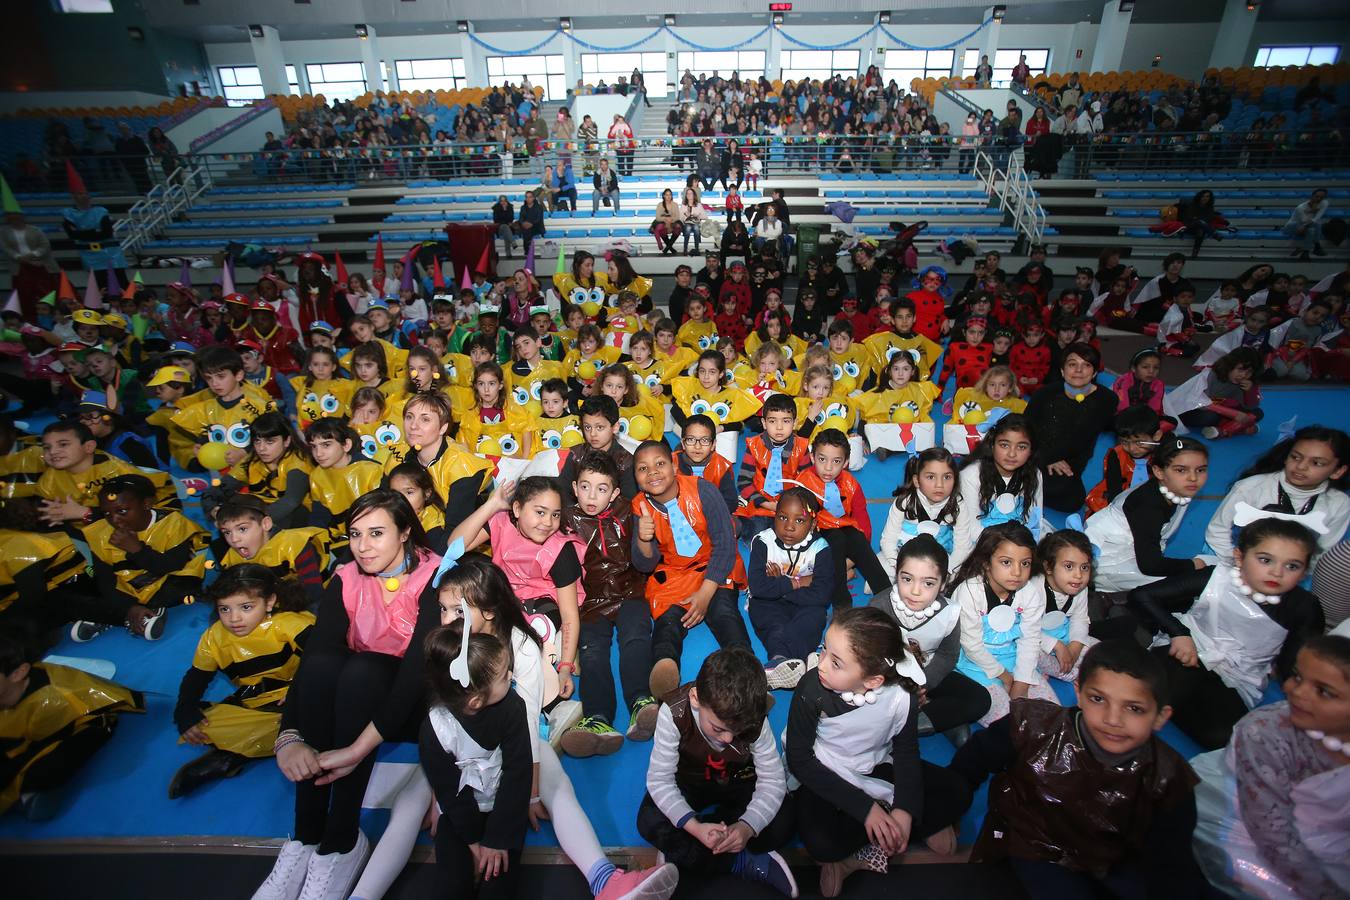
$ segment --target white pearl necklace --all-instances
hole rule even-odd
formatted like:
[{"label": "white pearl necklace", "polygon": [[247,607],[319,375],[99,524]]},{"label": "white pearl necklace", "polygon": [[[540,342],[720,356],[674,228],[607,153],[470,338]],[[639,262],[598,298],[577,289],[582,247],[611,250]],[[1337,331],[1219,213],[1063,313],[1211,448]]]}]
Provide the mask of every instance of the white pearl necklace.
[{"label": "white pearl necklace", "polygon": [[893,589],[891,593],[892,606],[902,627],[911,630],[920,626],[939,611],[939,604],[936,600],[921,610],[912,610],[899,595],[898,589]]},{"label": "white pearl necklace", "polygon": [[1242,578],[1240,573],[1235,569],[1234,573],[1237,586],[1240,591],[1255,602],[1262,605],[1272,605],[1277,604],[1282,600],[1282,595],[1276,594],[1268,594],[1256,591],[1247,584]]},{"label": "white pearl necklace", "polygon": [[1173,492],[1160,482],[1159,485],[1159,492],[1164,498],[1175,505],[1180,506],[1188,505],[1194,499],[1191,497],[1184,497]]},{"label": "white pearl necklace", "polygon": [[868,690],[864,692],[843,691],[840,695],[843,701],[855,707],[860,707],[866,704],[875,704],[877,699],[876,691],[872,690]]},{"label": "white pearl necklace", "polygon": [[1339,738],[1329,735],[1324,732],[1317,730],[1307,730],[1305,733],[1312,739],[1321,743],[1324,747],[1332,752],[1340,753],[1350,757],[1350,744]]}]

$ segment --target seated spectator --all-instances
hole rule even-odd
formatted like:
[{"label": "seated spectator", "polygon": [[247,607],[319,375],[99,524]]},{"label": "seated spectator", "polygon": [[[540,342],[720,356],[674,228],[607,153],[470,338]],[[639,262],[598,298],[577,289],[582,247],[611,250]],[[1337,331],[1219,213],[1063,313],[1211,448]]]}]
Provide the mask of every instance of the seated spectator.
[{"label": "seated spectator", "polygon": [[1288,221],[1283,227],[1283,231],[1294,243],[1297,258],[1301,261],[1309,261],[1309,253],[1319,256],[1326,256],[1320,242],[1322,231],[1322,221],[1329,207],[1326,190],[1319,188],[1314,190],[1308,199],[1294,208]]},{"label": "seated spectator", "polygon": [[533,240],[545,234],[544,215],[544,206],[537,201],[534,192],[526,192],[515,227],[520,234],[527,252]]},{"label": "seated spectator", "polygon": [[721,173],[721,158],[715,149],[712,139],[705,139],[697,153],[695,166],[697,175],[703,186],[703,190],[707,191],[712,189],[716,183]]},{"label": "seated spectator", "polygon": [[552,209],[561,209],[576,210],[578,196],[576,179],[570,161],[565,161],[555,173],[550,186],[551,190]]},{"label": "seated spectator", "polygon": [[593,178],[593,214],[597,212],[602,201],[611,206],[617,214],[620,208],[620,202],[619,179],[617,173],[610,169],[608,158],[600,157],[598,164],[598,168]]},{"label": "seated spectator", "polygon": [[767,204],[764,210],[764,215],[756,225],[754,244],[756,251],[761,251],[765,244],[771,243],[781,251],[784,230],[782,222],[777,218],[777,211],[773,205]]}]

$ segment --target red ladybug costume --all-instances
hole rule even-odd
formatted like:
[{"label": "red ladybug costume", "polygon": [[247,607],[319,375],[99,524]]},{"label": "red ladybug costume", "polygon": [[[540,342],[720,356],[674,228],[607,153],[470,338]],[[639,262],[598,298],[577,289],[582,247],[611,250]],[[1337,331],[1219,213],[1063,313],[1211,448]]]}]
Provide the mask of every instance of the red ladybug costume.
[{"label": "red ladybug costume", "polygon": [[973,387],[982,375],[991,365],[993,350],[992,345],[988,343],[971,344],[964,341],[952,342],[945,352],[942,372],[935,381],[945,389],[947,381],[955,374],[957,388]]},{"label": "red ladybug costume", "polygon": [[[293,374],[300,372],[299,364],[290,346],[298,342],[298,335],[288,327],[275,323],[270,332],[263,336],[253,324],[244,337],[261,345],[264,362],[278,373]],[[257,299],[252,306],[253,311],[264,311],[272,314],[275,322],[276,310],[263,299]]]},{"label": "red ladybug costume", "polygon": [[1034,348],[1020,341],[1011,348],[1009,355],[1009,364],[1017,377],[1019,389],[1023,396],[1028,396],[1043,386],[1050,370],[1051,354],[1049,346],[1043,341]]},{"label": "red ladybug costume", "polygon": [[942,327],[946,320],[945,301],[939,292],[919,289],[909,293],[905,296],[915,304],[915,319],[914,332],[921,334],[936,342],[942,340]]}]

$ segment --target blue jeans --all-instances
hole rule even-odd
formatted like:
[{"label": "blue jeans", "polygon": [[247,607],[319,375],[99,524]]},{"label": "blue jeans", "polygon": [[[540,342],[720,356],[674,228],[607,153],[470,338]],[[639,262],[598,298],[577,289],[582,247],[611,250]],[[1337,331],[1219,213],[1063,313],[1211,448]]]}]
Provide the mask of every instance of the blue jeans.
[{"label": "blue jeans", "polygon": [[584,716],[598,716],[613,725],[616,713],[615,685],[611,663],[611,648],[614,632],[618,632],[620,680],[625,703],[629,709],[641,698],[649,694],[648,680],[653,665],[652,648],[652,623],[649,605],[644,596],[626,601],[620,605],[613,619],[601,616],[592,621],[583,621],[580,626],[579,659],[582,675],[579,683]]},{"label": "blue jeans", "polygon": [[1311,223],[1306,226],[1302,234],[1297,233],[1297,225],[1291,222],[1286,224],[1282,230],[1302,252],[1308,252],[1314,249],[1315,245],[1321,241],[1321,223]]},{"label": "blue jeans", "polygon": [[[749,635],[738,607],[739,592],[726,588],[716,590],[706,612],[705,622],[712,632],[720,647],[738,646],[750,649]],[[679,662],[687,630],[681,621],[687,610],[679,606],[673,606],[654,621],[652,633],[652,650],[653,660],[672,659]]]}]

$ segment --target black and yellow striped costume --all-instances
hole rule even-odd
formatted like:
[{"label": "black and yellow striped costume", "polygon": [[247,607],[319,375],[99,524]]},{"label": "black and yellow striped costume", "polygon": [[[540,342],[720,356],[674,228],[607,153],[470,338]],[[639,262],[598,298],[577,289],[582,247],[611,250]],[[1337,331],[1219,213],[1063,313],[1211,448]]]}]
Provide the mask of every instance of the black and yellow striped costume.
[{"label": "black and yellow striped costume", "polygon": [[22,531],[0,530],[0,614],[27,606],[33,606],[51,598],[60,586],[85,573],[87,563],[67,535],[61,532],[39,533]]},{"label": "black and yellow striped costume", "polygon": [[[182,682],[174,717],[180,733],[205,719],[204,729],[215,748],[253,758],[270,757],[280,724],[280,710],[300,663],[302,649],[316,618],[309,612],[278,612],[266,618],[249,634],[239,638],[217,620],[201,637],[191,667]],[[225,675],[237,689],[229,698],[214,704],[202,704],[201,697],[217,671]]]},{"label": "black and yellow striped costume", "polygon": [[162,510],[176,509],[181,505],[172,478],[166,473],[141,469],[101,451],[95,451],[90,468],[78,473],[72,473],[66,470],[46,469],[38,480],[37,495],[45,499],[62,500],[69,497],[79,504],[96,510],[100,508],[99,488],[108,481],[123,475],[142,475],[151,481],[156,490],[155,507]]},{"label": "black and yellow striped costume", "polygon": [[42,455],[41,445],[15,446],[11,452],[0,457],[0,501],[34,496],[38,493],[38,481],[47,468]]},{"label": "black and yellow striped costume", "polygon": [[[59,758],[63,744],[92,730],[100,730],[104,741],[114,728],[119,713],[144,711],[144,702],[140,693],[76,669],[52,664],[33,664],[23,696],[14,707],[0,710],[0,813],[4,812],[34,785],[25,786],[25,779],[37,764]],[[83,762],[84,758],[65,761],[72,767],[66,778]],[[96,737],[91,746],[102,744]]]},{"label": "black and yellow striped costume", "polygon": [[161,513],[137,537],[145,546],[141,551],[130,556],[110,542],[114,529],[105,519],[82,528],[85,538],[93,555],[94,576],[101,592],[106,598],[115,592],[146,606],[177,605],[183,596],[159,598],[164,602],[156,602],[157,596],[172,577],[200,580],[205,572],[205,557],[203,552],[210,536],[193,522],[178,512]]},{"label": "black and yellow striped costume", "polygon": [[325,468],[317,466],[310,472],[310,524],[329,529],[330,550],[334,552],[345,550],[348,544],[345,517],[347,511],[356,499],[378,488],[383,478],[383,472],[379,464],[368,460],[355,458],[348,464],[338,468]]},{"label": "black and yellow striped costume", "polygon": [[327,529],[311,527],[280,530],[274,534],[252,558],[246,560],[231,548],[220,560],[219,567],[226,569],[246,562],[266,566],[279,578],[295,577],[303,587],[323,587],[331,574],[330,536]]},{"label": "black and yellow striped costume", "polygon": [[255,458],[251,458],[243,467],[231,467],[230,474],[247,485],[248,493],[259,498],[269,504],[277,501],[285,491],[287,476],[292,470],[299,470],[308,474],[313,467],[299,452],[286,452],[278,462],[276,471],[269,469],[267,465]]}]

